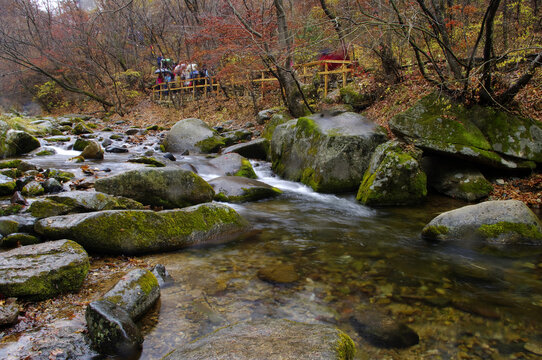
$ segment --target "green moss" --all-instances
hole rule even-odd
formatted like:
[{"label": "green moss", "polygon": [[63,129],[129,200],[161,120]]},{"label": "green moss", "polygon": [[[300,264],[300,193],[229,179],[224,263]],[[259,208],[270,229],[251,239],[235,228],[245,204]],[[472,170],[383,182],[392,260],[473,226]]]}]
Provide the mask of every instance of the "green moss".
[{"label": "green moss", "polygon": [[449,230],[449,228],[445,226],[439,225],[440,226],[436,226],[430,225],[432,226],[426,226],[422,231],[422,237],[429,240],[440,240],[443,234],[444,235],[448,234]]},{"label": "green moss", "polygon": [[0,207],[0,216],[7,216],[16,214],[20,212],[24,207],[23,205],[17,204],[8,204],[10,205]]},{"label": "green moss", "polygon": [[50,150],[43,150],[41,151],[37,153],[36,152],[36,156],[47,156],[54,155],[55,153],[54,151]]},{"label": "green moss", "polygon": [[23,161],[19,159],[16,159],[12,160],[0,161],[0,169],[11,168],[17,168],[17,166]]},{"label": "green moss", "polygon": [[474,181],[464,182],[460,182],[458,185],[458,189],[464,193],[468,193],[475,194],[481,196],[487,196],[494,189],[490,182],[484,179],[478,179]]},{"label": "green moss", "polygon": [[73,206],[58,203],[50,199],[42,199],[44,200],[39,200],[32,203],[29,208],[31,215],[37,218],[43,218],[65,214],[66,214],[73,209]]},{"label": "green moss", "polygon": [[513,233],[519,236],[525,240],[529,240],[542,241],[542,233],[537,226],[529,224],[518,223],[504,222],[497,222],[499,223],[488,225],[484,225],[480,226],[477,230],[478,234],[479,234],[485,238],[492,239],[496,239],[503,235],[509,234]]},{"label": "green moss", "polygon": [[87,126],[81,122],[74,126],[72,132],[74,135],[78,135],[92,133],[93,131]]},{"label": "green moss", "polygon": [[65,182],[70,181],[70,180],[76,176],[73,173],[55,169],[49,169],[47,173],[48,178],[53,178],[59,181],[60,182]]},{"label": "green moss", "polygon": [[13,179],[16,179],[22,176],[23,172],[17,169],[6,169],[1,171],[0,170],[0,174],[7,176]]},{"label": "green moss", "polygon": [[68,137],[59,137],[55,138],[46,138],[44,139],[48,142],[66,142],[70,141],[70,138]]},{"label": "green moss", "polygon": [[249,160],[245,158],[241,159],[242,164],[240,170],[233,175],[235,176],[244,177],[254,179],[258,178]]},{"label": "green moss", "polygon": [[85,147],[91,143],[91,141],[86,139],[80,139],[80,138],[76,140],[73,146],[73,150],[78,151],[83,151]]},{"label": "green moss", "polygon": [[140,163],[149,165],[153,167],[163,167],[167,166],[163,163],[151,157],[138,157],[140,158],[130,159],[129,158],[128,162],[135,163]]},{"label": "green moss", "polygon": [[1,244],[2,247],[11,247],[31,245],[39,243],[41,241],[37,237],[30,234],[22,233],[15,233],[9,235],[2,239]]},{"label": "green moss", "polygon": [[300,117],[297,122],[296,127],[300,133],[301,133],[307,137],[310,137],[316,135],[320,135],[322,134],[319,127],[315,121],[309,118],[305,117]]},{"label": "green moss", "polygon": [[350,360],[354,359],[356,351],[355,345],[352,339],[346,334],[340,330],[338,330],[338,335],[339,337],[336,349],[337,355],[337,360]]},{"label": "green moss", "polygon": [[122,139],[123,137],[122,135],[118,134],[114,134],[110,136],[109,139],[114,140]]},{"label": "green moss", "polygon": [[0,184],[0,196],[9,195],[13,194],[14,190],[15,192],[16,185],[15,180],[13,181],[11,181],[3,183]]},{"label": "green moss", "polygon": [[220,136],[216,135],[209,138],[200,141],[195,144],[200,150],[203,153],[213,153],[218,152],[219,149],[225,146],[225,142],[223,138]]},{"label": "green moss", "polygon": [[153,289],[157,288],[159,285],[157,280],[154,274],[153,274],[149,271],[147,271],[143,276],[139,278],[137,282],[137,286],[147,295],[151,293]]},{"label": "green moss", "polygon": [[149,126],[145,129],[151,131],[155,131],[159,130],[159,126],[157,125],[153,125]]},{"label": "green moss", "polygon": [[267,139],[270,140],[272,139],[273,133],[276,127],[290,120],[291,118],[282,114],[274,114],[271,118],[270,120],[265,127],[262,133],[262,137]]}]

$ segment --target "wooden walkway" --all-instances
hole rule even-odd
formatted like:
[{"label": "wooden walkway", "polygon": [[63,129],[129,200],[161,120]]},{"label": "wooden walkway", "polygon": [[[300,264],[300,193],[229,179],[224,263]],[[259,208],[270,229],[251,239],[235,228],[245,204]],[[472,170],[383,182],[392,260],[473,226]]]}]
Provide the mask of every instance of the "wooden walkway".
[{"label": "wooden walkway", "polygon": [[[182,102],[188,100],[195,100],[202,97],[205,98],[211,95],[218,95],[220,89],[228,89],[233,90],[237,88],[241,88],[246,90],[247,85],[259,86],[260,90],[260,96],[264,98],[266,90],[265,83],[274,83],[279,84],[277,78],[269,75],[270,71],[262,70],[256,76],[254,71],[244,79],[240,76],[233,76],[226,81],[211,77],[189,79],[183,80],[179,79],[172,82],[161,84],[157,84],[152,87],[151,100],[158,102]],[[316,74],[323,82],[324,97],[327,96],[329,89],[332,77],[340,77],[337,80],[337,87],[345,87],[349,77],[354,76],[355,62],[347,60],[320,60],[293,66],[298,72],[297,76],[302,83],[310,83]],[[328,70],[332,68],[335,70]]]}]

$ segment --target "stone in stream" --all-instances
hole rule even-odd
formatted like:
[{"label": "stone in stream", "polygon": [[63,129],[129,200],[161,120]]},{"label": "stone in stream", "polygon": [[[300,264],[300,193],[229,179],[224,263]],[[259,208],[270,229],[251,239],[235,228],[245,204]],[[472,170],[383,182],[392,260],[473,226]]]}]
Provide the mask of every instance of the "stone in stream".
[{"label": "stone in stream", "polygon": [[[242,130],[235,130],[221,133],[221,135],[224,139],[225,146],[229,146],[244,140],[250,140],[253,134],[251,131],[244,129],[240,129]],[[220,130],[214,129],[218,131]]]},{"label": "stone in stream", "polygon": [[55,195],[51,195],[33,202],[30,206],[29,211],[34,217],[43,218],[71,213],[89,212],[105,210],[136,209],[142,209],[145,207],[140,203],[131,199],[98,192],[80,191],[71,191]]},{"label": "stone in stream", "polygon": [[138,169],[129,171],[109,177],[96,180],[95,185],[95,190],[114,195],[127,197],[148,205],[160,206],[166,208],[178,208],[211,201],[214,196],[214,191],[210,185],[204,180],[193,172],[177,168],[169,167],[163,168],[150,168]]},{"label": "stone in stream", "polygon": [[89,143],[80,154],[84,159],[96,159],[100,160],[104,158],[104,151],[101,147],[99,143],[95,141],[90,141]]},{"label": "stone in stream", "polygon": [[72,131],[74,135],[90,134],[94,132],[86,125],[82,122],[79,122],[74,126]]},{"label": "stone in stream", "polygon": [[158,281],[160,288],[166,287],[172,284],[173,284],[174,280],[173,279],[163,264],[158,264],[153,267],[151,271],[155,276]]},{"label": "stone in stream", "polygon": [[39,140],[33,136],[23,131],[10,129],[0,140],[0,157],[4,158],[9,157],[21,155],[28,153],[40,147]]},{"label": "stone in stream", "polygon": [[26,233],[13,233],[6,236],[0,240],[0,247],[13,247],[31,245],[40,243],[40,239],[34,235]]},{"label": "stone in stream", "polygon": [[165,163],[162,162],[151,156],[138,156],[140,157],[133,158],[128,160],[128,162],[145,164],[151,167],[166,167]]},{"label": "stone in stream", "polygon": [[372,122],[358,114],[349,112],[317,113],[309,117],[303,117],[277,126],[273,134],[271,146],[272,169],[280,176],[293,181],[299,181],[311,187],[317,192],[336,193],[352,191],[357,189],[369,164],[369,160],[375,148],[386,140],[385,132]]},{"label": "stone in stream", "polygon": [[113,355],[117,355],[126,358],[133,358],[141,349],[143,338],[139,329],[124,309],[106,300],[102,300],[92,302],[87,306],[85,317],[87,322],[88,332],[94,348],[102,354]]},{"label": "stone in stream", "polygon": [[404,139],[425,150],[443,154],[498,168],[535,168],[535,162],[542,162],[542,127],[536,121],[503,112],[495,108],[476,106],[470,108],[434,93],[425,97],[408,110],[395,116],[389,121],[390,129],[399,137]]},{"label": "stone in stream", "polygon": [[61,183],[57,180],[53,178],[48,179],[42,183],[42,185],[45,191],[45,193],[50,193],[48,194],[57,193],[63,191],[63,187]]},{"label": "stone in stream", "polygon": [[233,153],[237,153],[249,159],[268,160],[270,153],[270,143],[268,139],[262,138],[243,143],[234,145],[224,148],[222,151],[223,154]]},{"label": "stone in stream", "polygon": [[220,201],[238,203],[240,202],[255,201],[280,195],[283,191],[257,180],[234,176],[224,176],[210,180],[209,183],[215,190],[215,200]]},{"label": "stone in stream", "polygon": [[223,204],[209,203],[176,210],[168,210],[157,212],[146,210],[114,210],[59,216],[42,219],[37,222],[35,228],[36,232],[46,238],[53,239],[68,237],[79,243],[87,250],[107,254],[138,254],[162,251],[172,251],[192,246],[226,242],[247,231],[248,223],[234,210]]},{"label": "stone in stream", "polygon": [[215,167],[220,170],[220,172],[227,176],[237,176],[249,178],[256,179],[257,177],[250,162],[242,156],[236,153],[227,154],[221,155],[209,161],[209,164]]},{"label": "stone in stream", "polygon": [[210,128],[206,123],[201,120],[193,118],[181,120],[175,124],[167,134],[164,143],[165,150],[171,152],[183,153],[187,152],[194,153],[209,153],[218,152],[219,149],[225,145],[224,140],[217,132]]},{"label": "stone in stream", "polygon": [[277,283],[284,284],[296,282],[299,278],[299,275],[292,264],[279,264],[277,265],[272,265],[264,267],[258,270],[257,275],[261,280],[266,281],[272,283]]},{"label": "stone in stream", "polygon": [[23,297],[35,300],[41,300],[48,299],[63,293],[77,291],[85,278],[89,268],[89,260],[86,251],[78,244],[70,240],[59,240],[40,244],[20,247],[0,254],[0,293],[7,297]]},{"label": "stone in stream", "polygon": [[396,321],[392,318],[378,312],[370,311],[354,314],[350,319],[350,323],[361,336],[373,345],[377,347],[388,348],[405,348],[419,344],[419,337],[417,333],[405,324]]},{"label": "stone in stream", "polygon": [[144,269],[137,269],[131,271],[120,279],[111,290],[104,295],[101,300],[106,300],[111,302],[124,309],[134,321],[146,313],[156,302],[160,296],[160,289],[158,281],[154,274],[148,270]]},{"label": "stone in stream", "polygon": [[34,180],[33,180],[24,185],[24,186],[21,191],[21,193],[25,196],[30,196],[30,197],[42,195],[45,191],[42,185],[38,182]]},{"label": "stone in stream", "polygon": [[490,244],[503,245],[523,244],[532,245],[542,245],[542,223],[538,218],[523,202],[516,200],[507,200],[505,201],[489,201],[474,205],[467,206],[443,213],[432,220],[422,229],[422,238],[431,241],[443,241],[456,240],[467,241],[473,239],[480,239]]},{"label": "stone in stream", "polygon": [[0,306],[0,327],[12,325],[18,322],[19,309],[15,298],[7,298]]},{"label": "stone in stream", "polygon": [[493,189],[492,185],[482,174],[479,170],[472,166],[449,159],[431,156],[422,158],[422,167],[427,175],[428,184],[440,193],[451,197],[473,202],[479,200],[488,196]]},{"label": "stone in stream", "polygon": [[427,194],[426,179],[426,175],[421,169],[418,161],[421,157],[421,152],[416,149],[408,149],[405,145],[395,141],[389,141],[378,146],[375,151],[372,157],[368,168],[364,175],[357,194],[357,200],[366,205],[373,206],[387,206],[415,204],[424,200]]},{"label": "stone in stream", "polygon": [[0,196],[9,195],[13,194],[16,188],[16,182],[13,178],[0,174]]},{"label": "stone in stream", "polygon": [[351,338],[340,330],[332,326],[319,324],[307,324],[283,319],[277,320],[269,319],[241,322],[221,328],[192,342],[178,348],[165,356],[162,360],[194,360],[207,359],[224,360],[228,359],[245,360],[253,359],[288,360],[310,359],[315,360],[347,360],[354,359],[355,346]]},{"label": "stone in stream", "polygon": [[78,151],[83,151],[86,147],[88,145],[93,141],[87,139],[77,138],[73,146],[73,150]]}]

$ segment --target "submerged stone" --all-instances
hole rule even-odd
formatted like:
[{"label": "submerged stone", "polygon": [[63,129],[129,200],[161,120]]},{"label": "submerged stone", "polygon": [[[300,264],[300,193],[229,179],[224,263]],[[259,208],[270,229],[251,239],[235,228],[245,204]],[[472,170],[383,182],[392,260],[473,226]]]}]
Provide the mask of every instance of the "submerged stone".
[{"label": "submerged stone", "polygon": [[405,324],[396,321],[392,318],[377,312],[367,311],[368,312],[358,313],[350,318],[350,322],[357,332],[365,339],[375,346],[385,348],[405,348],[413,346],[419,343],[419,337],[417,333]]},{"label": "submerged stone", "polygon": [[329,325],[301,323],[287,320],[273,320],[269,319],[237,323],[217,330],[177,349],[165,356],[162,360],[176,360],[225,359],[247,360],[251,359],[290,360],[306,359],[317,360],[347,360],[354,359],[355,349],[353,341],[342,331]]},{"label": "submerged stone", "polygon": [[259,279],[272,283],[291,283],[295,282],[299,280],[299,276],[293,265],[289,264],[281,264],[275,265],[267,266],[263,268],[259,269],[257,274]]}]

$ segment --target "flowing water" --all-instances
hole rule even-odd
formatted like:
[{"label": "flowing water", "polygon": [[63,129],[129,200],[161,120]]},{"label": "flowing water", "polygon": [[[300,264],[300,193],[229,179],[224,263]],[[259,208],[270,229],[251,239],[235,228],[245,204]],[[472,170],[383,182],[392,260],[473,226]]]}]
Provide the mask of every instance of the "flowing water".
[{"label": "flowing water", "polygon": [[[141,322],[145,337],[141,359],[159,359],[174,348],[223,326],[246,319],[285,318],[304,322],[332,324],[348,333],[356,342],[359,359],[537,359],[542,352],[542,248],[500,249],[480,246],[467,240],[444,244],[429,244],[419,237],[422,227],[439,213],[466,205],[462,202],[433,195],[421,206],[374,209],[360,205],[352,195],[317,194],[302,184],[282,180],[272,174],[268,163],[252,162],[260,180],[283,190],[283,194],[275,199],[231,205],[253,225],[254,231],[229,244],[144,256],[147,263],[163,263],[175,280],[174,284],[163,289],[160,302]],[[406,349],[388,349],[374,346],[356,333],[349,321],[351,315],[365,312],[382,313],[407,324],[419,334],[420,344]],[[291,284],[272,284],[259,279],[259,269],[276,265],[292,265],[299,279]],[[106,154],[106,160],[90,165],[100,170],[107,169],[114,173],[142,166],[125,162],[129,155]],[[41,166],[77,170],[79,166],[66,161],[73,154],[60,151],[57,155],[33,161]],[[178,156],[178,161],[170,165],[195,164],[206,180],[218,176],[203,158]],[[151,143],[139,145],[141,151],[153,147]]]}]

